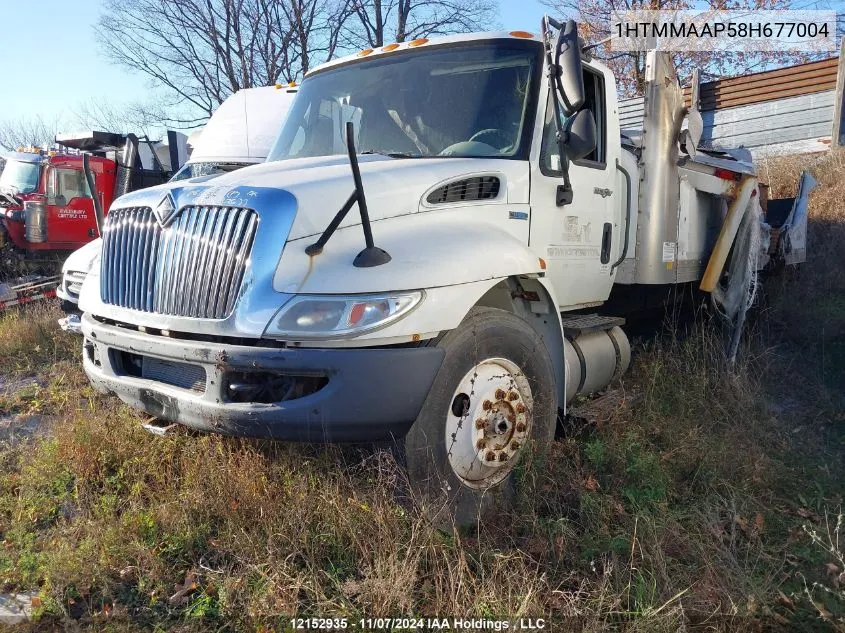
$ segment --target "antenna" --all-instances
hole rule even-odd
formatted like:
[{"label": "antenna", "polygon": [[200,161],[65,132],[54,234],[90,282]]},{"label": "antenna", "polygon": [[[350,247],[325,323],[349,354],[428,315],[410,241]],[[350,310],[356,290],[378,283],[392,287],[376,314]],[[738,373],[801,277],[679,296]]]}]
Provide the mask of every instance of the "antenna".
[{"label": "antenna", "polygon": [[317,242],[308,246],[304,251],[310,256],[317,255],[321,253],[325,245],[348,213],[353,204],[357,202],[359,208],[366,246],[354,259],[353,265],[357,267],[372,267],[381,265],[391,261],[391,256],[384,250],[375,246],[373,238],[366,200],[361,178],[354,141],[354,124],[349,120],[346,124],[347,147],[355,188],[353,192],[332,220]]}]

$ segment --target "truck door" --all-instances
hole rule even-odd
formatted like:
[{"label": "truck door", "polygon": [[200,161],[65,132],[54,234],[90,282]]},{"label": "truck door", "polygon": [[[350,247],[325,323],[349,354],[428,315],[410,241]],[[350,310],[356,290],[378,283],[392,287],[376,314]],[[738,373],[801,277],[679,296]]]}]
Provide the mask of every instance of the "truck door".
[{"label": "truck door", "polygon": [[59,249],[75,249],[92,240],[96,235],[96,224],[93,201],[82,169],[74,164],[60,164],[50,166],[47,183],[48,225],[48,241]]},{"label": "truck door", "polygon": [[612,287],[611,264],[618,251],[616,246],[619,230],[615,204],[616,162],[620,151],[618,137],[608,143],[608,133],[615,133],[616,117],[609,117],[604,74],[584,66],[585,107],[594,113],[597,130],[597,147],[590,155],[570,164],[570,178],[573,190],[573,202],[565,206],[556,206],[557,189],[563,183],[558,145],[555,138],[554,109],[550,93],[546,99],[541,138],[536,133],[532,151],[531,206],[530,244],[533,250],[547,261],[547,275],[552,281],[561,308],[588,305],[606,300]]}]

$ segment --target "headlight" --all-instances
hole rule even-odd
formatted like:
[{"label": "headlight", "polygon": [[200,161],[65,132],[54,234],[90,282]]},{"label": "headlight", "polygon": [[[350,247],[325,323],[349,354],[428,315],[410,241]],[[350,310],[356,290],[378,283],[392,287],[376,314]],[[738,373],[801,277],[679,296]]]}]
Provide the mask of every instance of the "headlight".
[{"label": "headlight", "polygon": [[329,338],[355,335],[385,326],[403,317],[420,303],[424,293],[417,291],[386,295],[362,295],[344,296],[322,295],[303,295],[295,297],[276,314],[267,329],[267,335],[272,337],[300,339]]}]

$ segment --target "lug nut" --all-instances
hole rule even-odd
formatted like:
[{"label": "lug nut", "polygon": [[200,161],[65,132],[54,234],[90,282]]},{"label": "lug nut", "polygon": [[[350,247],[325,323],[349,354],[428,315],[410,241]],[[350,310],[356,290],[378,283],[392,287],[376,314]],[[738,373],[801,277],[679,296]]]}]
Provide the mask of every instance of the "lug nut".
[{"label": "lug nut", "polygon": [[495,396],[497,400],[501,400],[505,398],[506,394],[504,390],[502,389],[497,389],[495,392]]},{"label": "lug nut", "polygon": [[516,431],[522,433],[526,431],[526,424],[524,423],[520,423],[516,425]]},{"label": "lug nut", "polygon": [[505,453],[503,452],[499,454],[498,459],[501,462],[507,461],[508,459],[508,455]]},{"label": "lug nut", "polygon": [[492,408],[493,404],[490,400],[484,400],[482,406],[484,410],[489,410]]},{"label": "lug nut", "polygon": [[475,421],[475,425],[476,429],[483,429],[486,425],[486,423],[484,419],[479,418]]},{"label": "lug nut", "polygon": [[510,401],[514,401],[518,399],[519,398],[519,394],[515,391],[510,391],[508,394],[508,400]]},{"label": "lug nut", "polygon": [[481,450],[485,448],[486,447],[486,443],[485,439],[481,438],[477,442],[476,446],[477,450]]},{"label": "lug nut", "polygon": [[522,412],[523,414],[526,410],[526,408],[523,403],[519,403],[516,407],[516,412],[521,414]]},{"label": "lug nut", "polygon": [[511,449],[515,451],[519,450],[520,446],[519,442],[511,442]]},{"label": "lug nut", "polygon": [[495,453],[492,451],[488,451],[485,456],[485,460],[488,461],[495,461]]}]

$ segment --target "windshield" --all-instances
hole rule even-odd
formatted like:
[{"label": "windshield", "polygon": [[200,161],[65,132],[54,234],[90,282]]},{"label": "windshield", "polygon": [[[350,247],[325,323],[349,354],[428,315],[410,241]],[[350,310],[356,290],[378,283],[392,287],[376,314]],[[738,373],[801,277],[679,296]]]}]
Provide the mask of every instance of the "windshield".
[{"label": "windshield", "polygon": [[206,176],[214,176],[234,171],[240,168],[247,166],[247,163],[237,162],[238,163],[220,162],[197,162],[185,164],[171,179],[171,182]]},{"label": "windshield", "polygon": [[38,187],[41,168],[40,163],[32,163],[9,159],[7,161],[0,177],[0,189],[6,190],[16,194],[25,194],[35,192]]},{"label": "windshield", "polygon": [[345,123],[352,120],[356,129],[356,147],[359,153],[377,153],[403,157],[524,157],[527,153],[538,81],[540,46],[533,42],[505,40],[477,45],[421,49],[349,64],[319,72],[304,81],[267,161],[346,153]]}]

